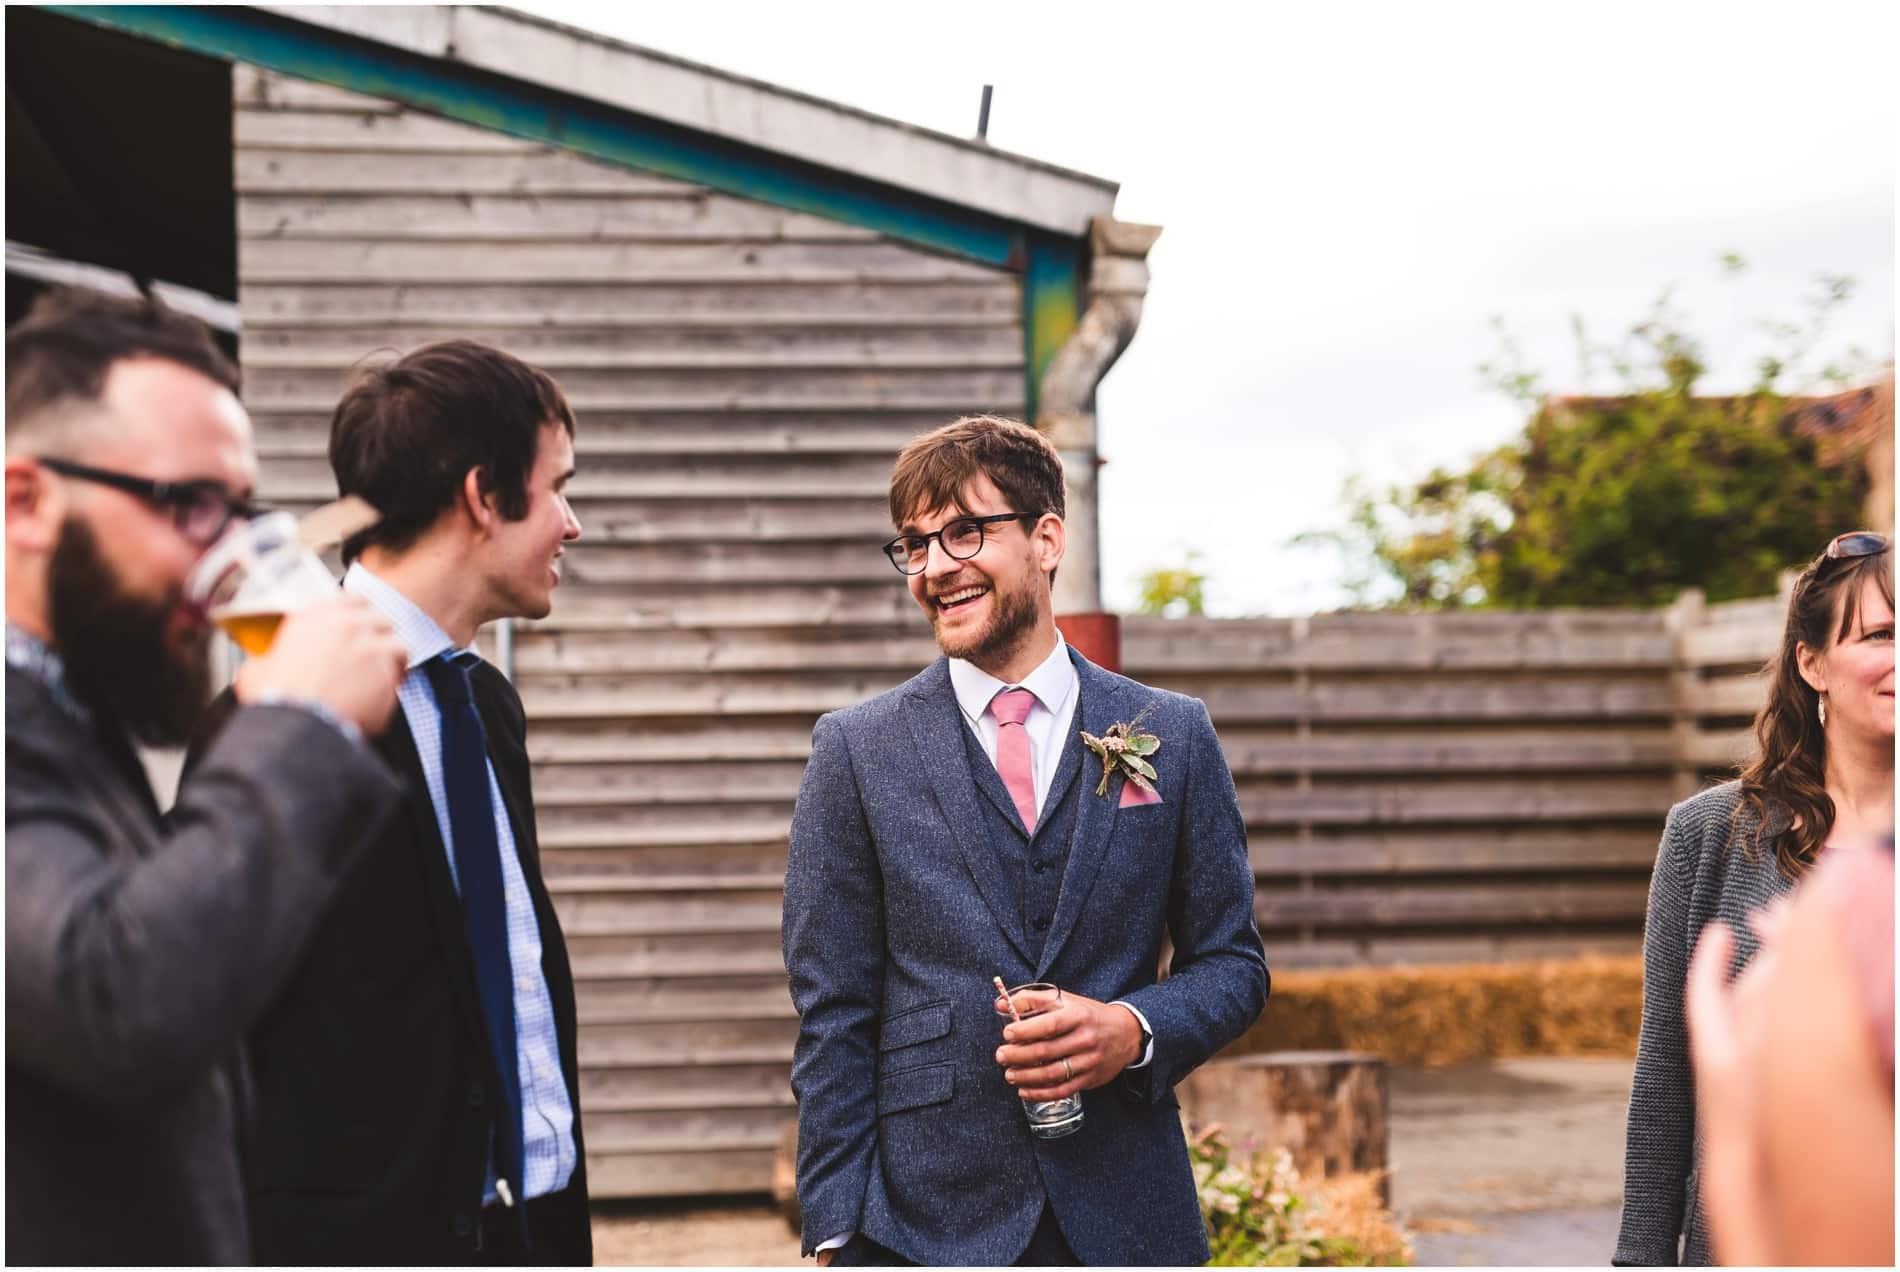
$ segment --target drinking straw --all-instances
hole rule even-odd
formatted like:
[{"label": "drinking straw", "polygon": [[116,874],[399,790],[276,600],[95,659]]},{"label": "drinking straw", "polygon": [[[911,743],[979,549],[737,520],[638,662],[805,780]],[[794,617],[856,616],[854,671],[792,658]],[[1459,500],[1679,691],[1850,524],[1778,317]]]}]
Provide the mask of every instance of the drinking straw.
[{"label": "drinking straw", "polygon": [[1003,980],[1000,975],[994,975],[993,984],[999,994],[1005,1002],[1012,1018],[1015,1022],[1020,1023],[1022,1019],[1008,993]]}]

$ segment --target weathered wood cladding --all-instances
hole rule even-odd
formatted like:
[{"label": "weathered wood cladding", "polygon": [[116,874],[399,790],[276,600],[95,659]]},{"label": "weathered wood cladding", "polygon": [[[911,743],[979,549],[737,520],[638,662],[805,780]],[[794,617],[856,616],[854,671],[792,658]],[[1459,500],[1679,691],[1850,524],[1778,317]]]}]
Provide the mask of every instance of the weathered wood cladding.
[{"label": "weathered wood cladding", "polygon": [[814,589],[797,608],[816,621],[831,613],[894,617],[887,567],[870,547],[887,532],[882,498],[891,459],[910,437],[968,409],[1024,410],[1022,287],[1015,275],[897,243],[865,231],[406,110],[399,105],[238,65],[235,83],[241,291],[247,401],[258,423],[262,489],[294,507],[323,500],[334,491],[325,456],[329,413],[352,367],[365,357],[456,334],[490,341],[530,359],[559,379],[581,418],[574,500],[587,536],[570,551],[563,609],[669,588],[733,619],[782,617],[787,591]]}]

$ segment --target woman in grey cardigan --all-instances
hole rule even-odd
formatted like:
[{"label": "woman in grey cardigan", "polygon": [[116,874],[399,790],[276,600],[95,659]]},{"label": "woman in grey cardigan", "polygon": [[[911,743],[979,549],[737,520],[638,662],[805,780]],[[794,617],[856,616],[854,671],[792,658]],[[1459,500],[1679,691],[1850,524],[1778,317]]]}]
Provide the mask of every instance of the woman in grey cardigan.
[{"label": "woman in grey cardigan", "polygon": [[1645,964],[1642,1022],[1629,1110],[1623,1212],[1613,1264],[1640,1265],[1711,1264],[1708,1228],[1698,1200],[1699,1164],[1693,1090],[1682,1006],[1687,965],[1704,925],[1719,918],[1737,933],[1736,971],[1754,954],[1757,942],[1747,917],[1792,889],[1832,836],[1867,837],[1893,828],[1894,684],[1892,556],[1886,536],[1858,532],[1838,537],[1796,581],[1780,649],[1768,669],[1770,693],[1755,723],[1759,755],[1738,780],[1705,791],[1670,810],[1652,877],[1644,940]]}]

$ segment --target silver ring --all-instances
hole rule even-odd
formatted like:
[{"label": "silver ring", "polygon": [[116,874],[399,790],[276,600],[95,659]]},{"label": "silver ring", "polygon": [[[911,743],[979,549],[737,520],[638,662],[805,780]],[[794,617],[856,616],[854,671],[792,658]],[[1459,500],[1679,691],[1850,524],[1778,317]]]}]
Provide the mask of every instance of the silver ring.
[{"label": "silver ring", "polygon": [[1070,1062],[1068,1058],[1064,1057],[1061,1062],[1063,1066],[1065,1075],[1065,1081],[1072,1081],[1074,1076]]}]

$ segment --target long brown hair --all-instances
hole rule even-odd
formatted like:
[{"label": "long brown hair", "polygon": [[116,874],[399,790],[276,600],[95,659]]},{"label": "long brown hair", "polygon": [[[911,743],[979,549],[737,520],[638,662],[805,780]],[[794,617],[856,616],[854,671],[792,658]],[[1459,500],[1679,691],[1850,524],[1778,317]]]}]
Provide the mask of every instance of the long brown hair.
[{"label": "long brown hair", "polygon": [[1891,606],[1893,595],[1891,546],[1876,553],[1849,558],[1818,557],[1796,580],[1779,649],[1764,670],[1770,681],[1767,699],[1754,722],[1759,754],[1741,773],[1741,809],[1753,814],[1759,829],[1750,848],[1759,852],[1775,823],[1790,814],[1793,818],[1771,836],[1777,867],[1789,880],[1796,880],[1814,861],[1832,828],[1836,809],[1825,788],[1825,736],[1819,720],[1819,694],[1802,678],[1796,657],[1799,644],[1823,651],[1854,630],[1864,578],[1873,577]]}]

